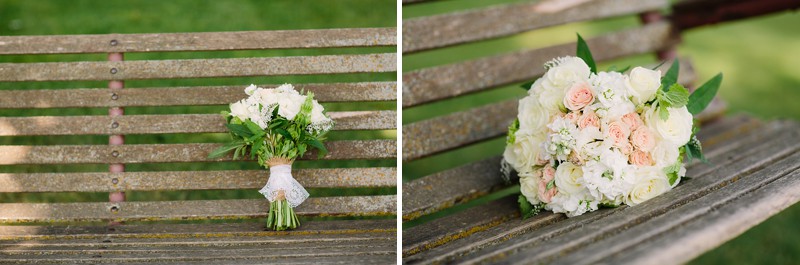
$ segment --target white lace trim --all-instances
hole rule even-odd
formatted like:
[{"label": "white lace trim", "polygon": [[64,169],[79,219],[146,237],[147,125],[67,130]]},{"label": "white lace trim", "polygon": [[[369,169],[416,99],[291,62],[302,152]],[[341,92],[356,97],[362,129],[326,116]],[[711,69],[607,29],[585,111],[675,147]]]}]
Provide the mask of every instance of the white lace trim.
[{"label": "white lace trim", "polygon": [[265,196],[270,202],[274,201],[279,191],[283,190],[286,200],[292,208],[296,207],[309,197],[309,193],[304,189],[302,185],[293,178],[291,174],[291,165],[278,165],[270,167],[270,176],[266,184],[259,192]]}]

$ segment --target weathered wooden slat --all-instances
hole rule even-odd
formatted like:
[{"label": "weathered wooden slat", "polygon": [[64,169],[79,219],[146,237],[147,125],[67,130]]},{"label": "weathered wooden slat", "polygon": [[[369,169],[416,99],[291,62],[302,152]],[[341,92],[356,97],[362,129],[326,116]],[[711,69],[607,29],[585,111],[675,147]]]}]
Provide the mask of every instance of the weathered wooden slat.
[{"label": "weathered wooden slat", "polygon": [[[56,108],[79,107],[107,107],[205,105],[223,105],[240,100],[246,96],[243,91],[243,86],[201,86],[199,87],[168,87],[152,88],[98,89],[36,89],[0,90],[0,98],[10,98],[15,100],[0,100],[0,108]],[[361,83],[300,84],[294,85],[298,89],[314,93],[317,100],[321,102],[396,101],[396,82],[363,82]],[[268,88],[276,87],[276,85],[261,85]]]},{"label": "weathered wooden slat", "polygon": [[[48,222],[89,221],[114,220],[123,221],[184,220],[260,218],[265,217],[270,203],[264,199],[255,200],[247,199],[240,200],[211,200],[122,202],[118,203],[103,202],[81,203],[4,203],[0,204],[0,209],[4,214],[0,219],[0,223],[20,223],[41,221]],[[317,197],[311,197],[295,209],[297,214],[303,216],[387,216],[395,214],[396,204],[396,196],[392,195],[377,196]]]},{"label": "weathered wooden slat", "polygon": [[[546,227],[536,233],[526,234],[511,238],[488,249],[484,249],[458,258],[462,262],[496,261],[504,256],[511,259],[506,261],[511,262],[524,260],[528,262],[547,259],[577,248],[630,227],[634,226],[661,215],[679,206],[695,200],[744,177],[753,172],[797,151],[800,147],[800,143],[786,144],[789,140],[797,137],[799,133],[795,124],[778,129],[769,142],[746,146],[727,156],[718,156],[711,159],[711,164],[698,164],[688,170],[687,175],[695,177],[673,190],[635,207],[622,207],[614,209],[615,213],[575,229],[560,230],[558,226]],[[770,126],[784,126],[772,124]]]},{"label": "weathered wooden slat", "polygon": [[[21,117],[0,117],[0,136],[45,135],[99,135],[189,133],[221,133],[228,132],[225,119],[220,114],[180,114],[176,115],[142,115],[106,116],[43,116]],[[396,111],[349,111],[347,112],[331,112],[327,114],[337,123],[332,130],[373,130],[394,129],[396,125]]]},{"label": "weathered wooden slat", "polygon": [[431,175],[405,183],[403,187],[403,221],[415,219],[423,215],[435,212],[454,205],[477,198],[507,185],[497,174],[500,170],[500,157],[495,157]]},{"label": "weathered wooden slat", "polygon": [[78,53],[148,52],[179,51],[249,50],[296,48],[360,47],[377,46],[392,46],[397,44],[395,28],[350,28],[345,29],[284,30],[270,31],[203,32],[189,33],[127,34],[71,35],[27,36],[0,36],[0,54],[55,54]]},{"label": "weathered wooden slat", "polygon": [[[260,241],[279,242],[312,242],[316,240],[339,240],[343,238],[355,237],[359,238],[386,235],[392,236],[396,235],[396,220],[346,220],[314,221],[304,222],[302,226],[290,231],[265,231],[262,222],[207,224],[155,224],[114,226],[112,231],[108,226],[0,226],[0,243],[5,242],[9,244],[21,243],[33,240],[38,244],[93,243],[116,243],[124,245],[155,245],[160,243],[167,244],[174,243],[178,244],[207,241],[217,241],[221,242],[241,239],[244,240],[248,237],[258,237]],[[111,242],[100,242],[106,240]]]},{"label": "weathered wooden slat", "polygon": [[[558,56],[575,55],[575,43],[570,43],[539,49],[527,50],[435,67],[408,72],[403,75],[403,106],[406,107],[475,92],[502,85],[531,80],[543,74],[545,69],[540,66]],[[645,53],[666,47],[676,42],[676,38],[672,36],[670,24],[663,22],[657,22],[641,27],[592,38],[587,41],[591,49],[598,52],[595,59],[599,61],[608,60],[628,55]]]},{"label": "weathered wooden slat", "polygon": [[509,100],[469,110],[410,124],[403,126],[403,161],[416,159],[476,142],[505,134],[509,125],[516,117],[518,100]]},{"label": "weathered wooden slat", "polygon": [[[223,161],[232,161],[232,155],[214,159],[207,158],[208,154],[213,150],[221,146],[221,144],[199,143],[195,144],[143,144],[114,146],[92,145],[25,146],[9,145],[0,146],[0,164],[4,165],[17,164],[62,164],[85,163],[142,163]],[[325,143],[329,153],[321,159],[381,159],[394,158],[396,154],[396,140],[348,140],[346,141],[333,141]],[[316,151],[311,151],[302,159],[317,159]]]},{"label": "weathered wooden slat", "polygon": [[[174,171],[152,172],[125,172],[119,173],[97,172],[69,173],[0,173],[0,192],[107,192],[143,190],[216,190],[239,189],[259,189],[265,184],[269,176],[267,171],[257,170],[230,170],[226,171]],[[343,188],[366,187],[392,187],[396,185],[396,168],[330,168],[328,169],[298,169],[293,171],[293,177],[306,188]]]},{"label": "weathered wooden slat", "polygon": [[[415,229],[438,231],[426,237],[426,241],[404,241],[404,256],[409,256],[415,249],[432,248],[439,245],[443,246],[408,257],[407,261],[425,261],[425,263],[449,261],[454,257],[464,255],[471,252],[505,240],[522,232],[511,235],[509,231],[523,230],[529,231],[513,219],[505,223],[493,223],[499,227],[486,228],[489,220],[485,223],[473,221],[460,223],[455,220],[448,220],[452,215],[423,224],[408,230],[410,234]],[[782,127],[772,127],[748,131],[743,135],[737,143],[730,141],[714,145],[706,146],[707,157],[713,162],[714,168],[709,164],[703,164],[697,163],[690,165],[688,175],[693,176],[702,176],[719,168],[725,167],[728,163],[736,163],[742,158],[750,155],[753,148],[776,134]],[[581,226],[588,221],[572,224],[573,220],[583,220],[583,216],[578,218],[572,218],[558,223],[560,227],[554,232],[574,230],[576,224]],[[460,213],[459,220],[472,220],[469,215],[477,215],[488,210],[477,207]],[[472,231],[472,229],[485,230],[462,240],[455,240],[466,236],[452,236],[449,231]],[[505,215],[518,215],[516,201],[509,200],[508,204],[509,210]],[[598,211],[584,216],[607,215],[608,211]],[[708,135],[703,137],[712,140],[715,135]],[[723,154],[728,153],[737,154],[729,157]],[[489,208],[499,208],[502,206],[493,206]],[[552,234],[543,234],[549,238]]]},{"label": "weathered wooden slat", "polygon": [[174,60],[153,60],[106,62],[102,61],[92,62],[59,62],[37,63],[0,63],[0,81],[61,81],[84,80],[124,80],[147,79],[188,78],[255,76],[294,75],[351,73],[378,72],[391,72],[396,71],[396,54],[392,53],[378,54],[334,55],[279,57],[210,59]]},{"label": "weathered wooden slat", "polygon": [[146,253],[172,253],[176,254],[198,252],[205,250],[212,250],[220,254],[240,252],[248,252],[254,250],[263,250],[267,248],[271,251],[277,252],[290,249],[297,250],[301,249],[308,250],[321,250],[340,249],[344,251],[351,250],[372,250],[379,249],[383,250],[387,247],[395,247],[395,241],[389,241],[389,237],[370,240],[357,238],[335,241],[321,240],[317,242],[303,242],[299,243],[289,242],[274,242],[267,244],[257,240],[241,241],[230,241],[229,244],[221,243],[203,244],[199,242],[194,242],[190,244],[156,245],[152,246],[140,245],[125,246],[117,244],[87,244],[68,244],[54,245],[20,244],[12,245],[0,250],[0,255],[16,256],[27,255],[47,256],[52,255],[76,255],[89,253],[98,254],[135,254],[142,255]]},{"label": "weathered wooden slat", "polygon": [[600,0],[598,1],[579,1],[577,5],[573,4],[562,4],[557,2],[549,1],[490,6],[486,8],[425,17],[408,19],[403,21],[403,52],[408,53],[476,41],[506,36],[530,30],[574,22],[624,15],[665,8],[669,2],[664,0],[649,0],[645,1],[629,0]]},{"label": "weathered wooden slat", "polygon": [[[784,208],[798,201],[800,192],[788,193],[777,192],[782,196],[775,197],[765,192],[776,192],[776,183],[791,184],[777,189],[788,188],[800,191],[800,173],[797,169],[800,165],[800,153],[796,153],[749,175],[745,176],[734,182],[713,192],[639,225],[627,228],[619,233],[592,243],[564,256],[556,257],[555,264],[597,264],[602,260],[610,258],[616,260],[615,255],[628,256],[630,248],[640,250],[641,257],[635,258],[643,262],[633,262],[628,264],[666,264],[671,263],[680,264],[686,262],[704,252],[719,245]],[[735,222],[706,222],[718,209],[732,204],[737,208],[747,205],[779,205],[779,209],[768,207],[763,211],[755,211],[748,207],[749,211],[741,216],[748,218],[748,222],[741,222],[741,218]],[[660,241],[669,234],[673,245],[677,242],[687,243],[666,248],[650,249],[653,245],[650,240]],[[692,234],[699,233],[697,230],[705,231],[707,236],[700,241]],[[657,253],[671,248],[669,260]],[[705,230],[707,226],[715,226],[716,232]],[[735,229],[737,233],[718,233]],[[752,197],[751,193],[759,193],[761,197]],[[681,256],[680,260],[675,260],[674,255]],[[690,228],[686,227],[687,224],[695,224]],[[702,229],[697,225],[706,225]],[[739,199],[744,196],[750,199]],[[616,261],[612,264],[622,264]]]},{"label": "weathered wooden slat", "polygon": [[[3,257],[0,262],[48,262],[90,264],[95,264],[99,262],[116,264],[134,262],[181,263],[199,261],[207,261],[226,262],[236,260],[252,262],[254,260],[272,264],[274,262],[288,262],[284,259],[298,259],[307,260],[311,258],[322,258],[331,262],[336,262],[339,257],[359,257],[365,260],[376,260],[372,255],[377,255],[384,262],[391,260],[383,256],[396,257],[391,245],[382,245],[360,249],[353,249],[346,245],[324,249],[281,249],[277,251],[272,251],[268,249],[228,250],[219,251],[209,248],[202,250],[188,251],[190,250],[168,252],[154,251],[144,251],[140,253],[129,253],[119,254],[104,250],[88,250],[84,253],[70,254],[36,255],[18,255]],[[354,262],[350,259],[344,259],[348,262]],[[298,264],[296,260],[290,263]]]}]

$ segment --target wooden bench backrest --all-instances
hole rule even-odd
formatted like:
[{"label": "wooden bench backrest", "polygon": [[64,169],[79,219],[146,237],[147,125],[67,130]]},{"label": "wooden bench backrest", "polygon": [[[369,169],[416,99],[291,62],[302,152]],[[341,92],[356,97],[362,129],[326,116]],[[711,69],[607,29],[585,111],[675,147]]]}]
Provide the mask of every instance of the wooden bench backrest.
[{"label": "wooden bench backrest", "polygon": [[[0,193],[41,192],[100,192],[258,189],[266,183],[268,173],[262,170],[154,171],[114,172],[125,164],[183,162],[209,164],[232,161],[232,156],[208,160],[208,153],[221,144],[215,143],[151,143],[121,144],[123,135],[226,133],[224,119],[218,114],[122,115],[120,107],[154,107],[216,105],[216,111],[246,96],[242,89],[247,85],[120,88],[124,80],[305,75],[327,75],[396,72],[396,52],[383,53],[277,57],[157,60],[0,63],[0,82],[18,82],[19,86],[9,90],[0,90],[0,109],[87,108],[110,108],[110,115],[0,117],[0,137],[66,135],[110,135],[109,145],[0,145],[0,165],[101,164],[109,164],[113,172],[0,173]],[[361,47],[394,47],[397,41],[395,28],[341,29],[191,33],[30,36],[0,36],[0,55],[108,53],[111,59],[121,59],[121,53],[179,52]],[[119,221],[252,218],[265,217],[268,201],[261,199],[112,202],[113,202],[0,203],[0,223],[88,221],[113,220]],[[328,141],[326,145],[330,153],[321,160],[385,160],[385,167],[332,168],[327,161],[299,161],[293,175],[307,188],[391,188],[396,186],[395,160],[397,147],[394,139],[359,136],[356,132],[355,139]],[[395,215],[396,195],[312,197],[296,210],[301,216],[380,216]],[[371,81],[312,84],[295,84],[298,90],[313,91],[320,102],[347,102],[355,104],[396,101],[396,81]],[[336,123],[335,131],[396,130],[396,112],[389,110],[330,111]],[[108,80],[110,88],[30,89],[27,84],[42,81],[77,81],[82,80]],[[312,152],[303,159],[317,158]],[[357,165],[370,165],[363,162],[353,162]],[[228,137],[216,137],[222,141]]]},{"label": "wooden bench backrest", "polygon": [[[500,5],[452,13],[407,19],[403,21],[403,51],[405,55],[467,43],[505,37],[533,30],[569,23],[640,14],[647,23],[638,27],[593,37],[585,36],[596,60],[605,61],[642,54],[659,52],[666,57],[679,40],[668,21],[649,18],[659,18],[658,11],[670,5],[666,0],[595,0],[556,11],[545,10],[541,2]],[[522,50],[410,71],[403,74],[403,111],[423,108],[447,100],[457,100],[472,93],[485,92],[500,87],[534,80],[545,72],[543,64],[553,58],[575,54],[576,46],[574,42],[547,47]],[[509,125],[516,117],[518,101],[516,97],[411,123],[403,122],[403,165],[406,172],[413,171],[416,166],[433,164],[433,160],[443,157],[458,157],[480,149],[479,145],[491,140],[504,139]],[[511,187],[500,178],[500,155],[495,153],[482,155],[484,159],[477,161],[464,161],[460,166],[420,176],[404,175],[403,194],[403,220],[408,221],[483,197],[498,190]],[[680,83],[690,83],[695,77],[689,64],[682,64]],[[410,0],[403,3],[425,2]],[[661,69],[670,65],[668,61]]]}]

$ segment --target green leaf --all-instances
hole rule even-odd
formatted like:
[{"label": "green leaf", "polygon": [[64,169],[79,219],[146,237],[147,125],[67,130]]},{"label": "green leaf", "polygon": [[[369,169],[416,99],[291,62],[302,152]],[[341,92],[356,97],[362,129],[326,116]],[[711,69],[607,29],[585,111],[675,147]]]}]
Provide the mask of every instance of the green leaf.
[{"label": "green leaf", "polygon": [[689,99],[687,106],[688,109],[691,114],[695,115],[703,111],[710,103],[715,96],[720,86],[723,76],[721,72],[699,87],[692,93]]},{"label": "green leaf", "polygon": [[253,134],[245,125],[237,124],[226,124],[227,128],[235,135],[247,138],[251,137]]},{"label": "green leaf", "polygon": [[685,106],[689,100],[689,93],[687,89],[681,85],[676,83],[670,86],[669,90],[666,93],[660,94],[663,95],[661,99],[666,102],[669,107],[678,108]]},{"label": "green leaf", "polygon": [[520,87],[527,91],[530,90],[535,82],[536,81],[531,81],[529,82],[523,83]]},{"label": "green leaf", "polygon": [[677,82],[678,78],[679,71],[680,65],[679,60],[676,58],[673,62],[673,63],[665,75],[662,79],[662,89],[666,91],[667,90],[674,84]]},{"label": "green leaf", "polygon": [[215,158],[220,157],[232,150],[245,146],[243,145],[245,144],[241,141],[235,141],[226,144],[212,151],[208,156],[208,158]]},{"label": "green leaf", "polygon": [[654,67],[652,68],[651,69],[651,70],[655,70],[662,66],[662,65],[666,63],[666,60],[662,61],[660,62],[662,63],[660,63]]},{"label": "green leaf", "polygon": [[286,139],[291,140],[293,139],[290,133],[286,130],[282,128],[275,128],[274,131],[279,134],[286,138]]},{"label": "green leaf", "polygon": [[619,69],[618,70],[616,65],[611,65],[613,66],[609,67],[607,71],[611,72],[615,72],[624,73],[629,70],[630,70],[631,66],[629,65],[623,68]]},{"label": "green leaf", "polygon": [[551,180],[551,181],[547,183],[546,188],[546,190],[550,190],[550,189],[554,188],[555,184],[555,180]]},{"label": "green leaf", "polygon": [[310,139],[306,141],[307,144],[319,150],[319,153],[318,158],[321,158],[327,155],[328,151],[324,145],[318,140],[314,139]]},{"label": "green leaf", "polygon": [[659,104],[658,107],[658,111],[660,119],[665,121],[669,119],[669,112],[666,105],[662,104]]},{"label": "green leaf", "polygon": [[244,125],[254,134],[262,133],[264,131],[257,124],[249,120],[248,120],[244,122]]},{"label": "green leaf", "polygon": [[577,35],[578,39],[577,44],[577,49],[576,54],[579,58],[583,59],[586,64],[590,67],[591,73],[597,73],[597,67],[590,50],[587,44],[583,38],[578,33]]},{"label": "green leaf", "polygon": [[518,198],[518,201],[522,218],[523,218],[523,220],[534,216],[540,212],[544,207],[542,204],[533,205],[529,202],[528,201],[524,195],[520,194]]}]

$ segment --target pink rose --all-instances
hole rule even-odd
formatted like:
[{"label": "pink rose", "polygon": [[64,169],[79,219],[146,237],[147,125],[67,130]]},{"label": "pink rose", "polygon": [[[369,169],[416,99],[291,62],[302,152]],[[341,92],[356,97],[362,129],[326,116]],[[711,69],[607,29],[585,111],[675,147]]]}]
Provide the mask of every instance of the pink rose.
[{"label": "pink rose", "polygon": [[572,111],[564,116],[566,119],[573,123],[577,123],[579,117],[579,113],[574,111]]},{"label": "pink rose", "polygon": [[606,129],[606,133],[608,137],[612,140],[617,147],[622,147],[628,144],[628,138],[630,135],[630,130],[628,125],[620,121],[611,121]]},{"label": "pink rose", "polygon": [[631,164],[639,166],[650,166],[654,165],[654,162],[650,154],[650,153],[637,149],[636,148],[629,156],[629,160]]},{"label": "pink rose", "polygon": [[622,122],[626,123],[630,128],[631,131],[635,130],[644,123],[643,122],[641,118],[637,113],[633,112],[632,112],[625,115],[621,118]]},{"label": "pink rose", "polygon": [[555,169],[554,167],[548,164],[547,166],[546,164],[542,170],[542,181],[546,183],[551,181],[554,179],[556,170]]},{"label": "pink rose", "polygon": [[541,181],[540,181],[538,185],[538,196],[539,200],[545,203],[549,203],[551,202],[553,197],[557,194],[557,189],[554,185],[551,189],[547,190],[547,183],[549,182]]},{"label": "pink rose", "polygon": [[582,116],[578,119],[578,125],[580,129],[583,129],[591,126],[599,128],[600,124],[599,117],[592,111],[585,111]]},{"label": "pink rose", "polygon": [[628,155],[633,151],[633,146],[627,141],[617,145],[620,150],[623,154]]},{"label": "pink rose", "polygon": [[655,142],[654,135],[650,129],[646,126],[642,126],[631,133],[631,142],[633,146],[646,152],[651,152],[655,146]]},{"label": "pink rose", "polygon": [[564,99],[564,106],[568,109],[575,111],[579,110],[590,104],[594,101],[594,96],[592,93],[588,83],[577,83],[568,90]]}]

